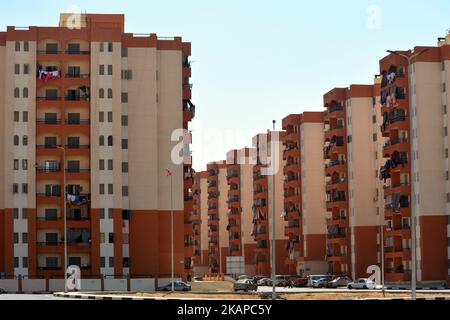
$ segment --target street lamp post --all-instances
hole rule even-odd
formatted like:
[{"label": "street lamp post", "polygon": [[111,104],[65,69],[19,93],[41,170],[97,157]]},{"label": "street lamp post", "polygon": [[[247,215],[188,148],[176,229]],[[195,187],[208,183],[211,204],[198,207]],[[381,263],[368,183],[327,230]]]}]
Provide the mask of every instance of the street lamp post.
[{"label": "street lamp post", "polygon": [[[417,238],[416,229],[416,220],[415,209],[413,203],[411,203],[411,236],[412,240],[411,249],[412,256],[411,267],[411,290],[412,300],[416,300],[417,274],[417,267],[416,263],[417,258],[416,245]],[[402,57],[407,60],[408,66],[409,103],[410,109],[409,114],[410,132],[413,127],[413,114],[412,110],[413,108],[412,104],[413,98],[412,75],[412,60],[417,57],[429,50],[428,48],[411,55],[408,55],[391,50],[387,50],[387,52],[398,56]],[[413,152],[414,148],[413,138],[411,132],[409,133],[410,147],[410,153]],[[411,193],[415,199],[416,196],[414,190],[414,181],[412,181],[411,186]],[[415,167],[411,166],[412,171],[414,172],[414,168]],[[411,159],[411,153],[410,156]]]},{"label": "street lamp post", "polygon": [[[271,270],[272,284],[272,299],[276,301],[275,271],[276,273],[276,239],[275,241],[276,227],[275,222],[276,218],[275,197],[276,193],[275,192],[275,170],[272,173],[272,266]],[[273,119],[273,130],[271,140],[271,146],[272,144],[271,152],[272,166],[274,165],[275,153],[278,150],[275,150],[275,143],[272,143],[275,130],[275,125],[276,121]]]},{"label": "street lamp post", "polygon": [[173,292],[175,291],[174,280],[174,228],[174,222],[173,201],[173,172],[168,169],[166,169],[167,174],[170,178],[170,193],[171,213],[171,221],[170,226],[171,232],[170,230],[171,240],[171,281],[171,291]]},{"label": "street lamp post", "polygon": [[64,273],[64,292],[66,293],[68,292],[67,281],[67,264],[68,260],[67,253],[67,214],[66,209],[67,211],[66,205],[67,207],[66,200],[67,202],[66,187],[66,152],[64,147],[56,147],[59,149],[63,151],[63,162],[62,160],[63,166],[62,165],[63,175],[63,215],[64,227],[63,225],[64,233],[64,265],[63,269]]}]

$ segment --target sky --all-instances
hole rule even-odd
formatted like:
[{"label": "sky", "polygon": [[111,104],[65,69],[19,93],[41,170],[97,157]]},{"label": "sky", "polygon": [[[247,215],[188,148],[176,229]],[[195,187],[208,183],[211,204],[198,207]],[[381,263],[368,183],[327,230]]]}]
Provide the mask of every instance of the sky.
[{"label": "sky", "polygon": [[3,3],[0,13],[0,30],[4,31],[8,25],[21,26],[57,26],[60,12],[119,13],[126,14],[126,32],[139,33],[156,33],[160,36],[183,36],[183,41],[192,42],[193,102],[196,106],[196,116],[190,127],[193,133],[193,166],[197,171],[205,170],[208,162],[226,159],[226,151],[251,146],[252,137],[272,127],[272,120],[277,120],[277,129],[281,129],[281,120],[289,114],[307,111],[322,111],[323,94],[335,87],[346,87],[352,84],[371,84],[378,71],[378,61],[385,56],[387,49],[411,49],[417,45],[436,45],[438,37],[445,36],[450,26],[450,0],[317,0],[313,1],[291,0],[166,0],[162,1],[114,0],[103,1],[59,0],[21,0]]}]

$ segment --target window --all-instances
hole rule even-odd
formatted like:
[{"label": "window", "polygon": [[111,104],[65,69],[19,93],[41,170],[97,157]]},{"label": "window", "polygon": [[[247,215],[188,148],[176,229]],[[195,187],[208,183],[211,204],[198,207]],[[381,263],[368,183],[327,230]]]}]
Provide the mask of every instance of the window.
[{"label": "window", "polygon": [[376,123],[377,118],[376,115],[373,115],[372,118],[372,123]]},{"label": "window", "polygon": [[99,122],[104,122],[104,112],[99,112]]},{"label": "window", "polygon": [[99,136],[99,144],[100,146],[104,146],[104,136]]},{"label": "window", "polygon": [[128,126],[128,116],[126,115],[122,115],[121,120],[122,127],[123,126]]},{"label": "window", "polygon": [[46,208],[45,211],[45,220],[48,221],[56,221],[58,218],[58,214],[57,209],[51,208]]},{"label": "window", "polygon": [[19,242],[19,233],[15,232],[13,234],[13,238],[14,244],[18,244]]},{"label": "window", "polygon": [[114,243],[114,233],[109,232],[111,233],[109,233],[109,237],[108,241],[110,244]]},{"label": "window", "polygon": [[122,210],[122,220],[131,220],[131,211],[129,210]]},{"label": "window", "polygon": [[25,52],[29,52],[29,42],[24,42],[24,50]]},{"label": "window", "polygon": [[56,257],[46,257],[46,268],[58,268],[58,258]]},{"label": "window", "polygon": [[99,97],[100,99],[104,99],[105,93],[104,95],[104,90],[105,89],[101,88],[99,90]]},{"label": "window", "polygon": [[22,186],[22,193],[24,194],[28,194],[28,185],[27,183],[23,183]]},{"label": "window", "polygon": [[122,74],[121,76],[122,80],[132,80],[133,76],[132,75],[132,70],[122,70]]},{"label": "window", "polygon": [[108,65],[108,75],[113,75],[113,65]]},{"label": "window", "polygon": [[107,118],[108,116],[108,122],[111,123],[113,122],[113,112],[108,112]]},{"label": "window", "polygon": [[128,149],[128,139],[122,139],[122,149]]},{"label": "window", "polygon": [[446,83],[443,83],[443,87],[442,85],[443,89],[442,88],[443,92],[446,92]]},{"label": "window", "polygon": [[108,45],[108,52],[113,52],[113,43],[109,42]]},{"label": "window", "polygon": [[105,210],[104,208],[100,208],[99,211],[100,220],[101,219],[105,219]]},{"label": "window", "polygon": [[70,172],[79,172],[81,171],[80,162],[79,160],[68,160],[67,163],[67,171]]},{"label": "window", "polygon": [[28,160],[26,159],[22,159],[22,170],[28,170]]},{"label": "window", "polygon": [[28,88],[23,88],[23,98],[28,98]]},{"label": "window", "polygon": [[29,64],[24,64],[24,74],[27,75],[29,74],[30,70]]},{"label": "window", "polygon": [[99,46],[99,50],[100,52],[104,52],[104,47],[105,49],[104,43],[100,43]]},{"label": "window", "polygon": [[23,262],[22,260],[23,264],[23,268],[28,268],[28,257],[24,257],[22,258]]},{"label": "window", "polygon": [[122,196],[124,197],[128,197],[128,190],[129,192],[128,186],[122,186]]},{"label": "window", "polygon": [[19,111],[14,111],[13,116],[14,114],[14,122],[19,122],[20,120],[20,115]]},{"label": "window", "polygon": [[27,219],[28,217],[28,209],[26,208],[22,208],[22,219]]},{"label": "window", "polygon": [[128,93],[124,93],[126,92],[122,93],[122,95],[121,99],[122,103],[128,103]]},{"label": "window", "polygon": [[100,234],[100,243],[103,243],[101,244],[105,243],[105,234],[106,233],[102,232]]},{"label": "window", "polygon": [[112,268],[114,267],[114,257],[109,257],[109,267]]},{"label": "window", "polygon": [[446,127],[444,127],[444,136],[448,136],[448,128]]},{"label": "window", "polygon": [[105,268],[105,257],[100,257],[100,266],[101,268]]},{"label": "window", "polygon": [[113,136],[108,136],[108,146],[112,146],[113,144]]},{"label": "window", "polygon": [[124,257],[123,260],[123,268],[129,268],[130,266],[130,258],[128,257]]},{"label": "window", "polygon": [[28,111],[23,111],[22,116],[23,122],[28,122]]},{"label": "window", "polygon": [[19,41],[16,41],[15,44],[15,50],[16,52],[20,52],[21,45]]},{"label": "window", "polygon": [[109,208],[108,211],[108,218],[110,219],[114,219],[114,210],[111,208]]},{"label": "window", "polygon": [[23,234],[22,232],[22,242],[23,244],[27,244],[28,242],[28,233],[24,232]]},{"label": "window", "polygon": [[447,147],[445,150],[445,158],[448,158],[449,156],[449,151]]},{"label": "window", "polygon": [[377,141],[377,133],[374,133],[373,136],[373,140],[374,142]]},{"label": "window", "polygon": [[102,159],[100,159],[99,162],[99,170],[101,170],[101,171],[105,170],[105,161]]},{"label": "window", "polygon": [[128,162],[122,162],[122,173],[128,173]]},{"label": "window", "polygon": [[27,146],[28,144],[28,139],[27,135],[24,135],[23,138],[23,146]]},{"label": "window", "polygon": [[17,135],[16,134],[13,138],[13,142],[14,146],[18,146],[19,144],[19,136]]},{"label": "window", "polygon": [[125,244],[129,244],[129,235],[128,233],[124,233],[122,237],[122,243]]},{"label": "window", "polygon": [[18,159],[14,159],[13,164],[14,170],[19,170],[19,161]]},{"label": "window", "polygon": [[19,268],[19,258],[18,257],[14,257],[14,268]]},{"label": "window", "polygon": [[80,137],[68,137],[67,140],[68,148],[72,148],[76,149],[80,147]]},{"label": "window", "polygon": [[446,114],[447,114],[447,106],[445,105],[443,105],[443,113]]},{"label": "window", "polygon": [[80,124],[81,122],[81,117],[80,113],[68,113],[67,116],[67,123],[70,124]]},{"label": "window", "polygon": [[20,98],[20,89],[19,88],[15,88],[14,91],[14,97],[16,98]]},{"label": "window", "polygon": [[104,75],[105,73],[105,66],[103,65],[99,65],[99,75]]},{"label": "window", "polygon": [[13,183],[13,194],[18,194],[19,192],[19,184],[17,183]]},{"label": "window", "polygon": [[124,47],[122,47],[121,50],[121,57],[128,57],[128,48]]},{"label": "window", "polygon": [[18,208],[14,208],[13,211],[13,219],[17,220],[18,218],[19,220],[19,210]]},{"label": "window", "polygon": [[113,184],[108,184],[108,194],[111,195],[113,194]]},{"label": "window", "polygon": [[109,159],[108,162],[108,170],[113,170],[113,160]]},{"label": "window", "polygon": [[353,136],[349,135],[347,140],[349,144],[350,143],[352,142],[352,137]]},{"label": "window", "polygon": [[111,88],[109,88],[108,91],[108,99],[112,99],[113,97],[113,92]]},{"label": "window", "polygon": [[104,195],[105,191],[105,186],[104,184],[100,184],[99,187],[99,193],[100,195]]},{"label": "window", "polygon": [[14,71],[15,75],[19,75],[20,73],[20,64],[15,64]]}]

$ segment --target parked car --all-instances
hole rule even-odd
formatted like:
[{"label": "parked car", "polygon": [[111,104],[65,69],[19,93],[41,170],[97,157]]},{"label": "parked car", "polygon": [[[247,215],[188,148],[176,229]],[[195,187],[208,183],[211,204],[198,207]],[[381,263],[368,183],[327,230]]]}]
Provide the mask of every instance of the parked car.
[{"label": "parked car", "polygon": [[258,279],[257,284],[259,286],[272,286],[272,279],[268,278],[263,278],[259,280]]},{"label": "parked car", "polygon": [[240,279],[234,283],[234,290],[235,292],[240,291],[246,291],[244,292],[251,291],[256,291],[258,287],[258,285],[254,283],[255,282],[251,279]]},{"label": "parked car", "polygon": [[309,287],[313,287],[313,281],[316,281],[324,278],[331,277],[328,275],[311,275],[307,276],[307,282],[308,280],[307,285]]},{"label": "parked car", "polygon": [[333,276],[329,275],[321,275],[317,276],[311,276],[311,280],[310,281],[311,285],[310,286],[314,288],[322,288],[327,287],[328,282],[332,280],[333,278]]},{"label": "parked car", "polygon": [[[192,290],[191,286],[181,281],[175,281],[174,284],[174,290],[177,291],[190,291]],[[172,289],[172,283],[166,284],[168,285],[158,287],[158,291],[171,291]]]},{"label": "parked car", "polygon": [[5,294],[6,292],[4,289],[0,288],[0,294]]},{"label": "parked car", "polygon": [[337,277],[327,283],[327,287],[332,288],[345,287],[349,286],[347,285],[352,282],[352,279],[347,276],[339,276],[341,277]]},{"label": "parked car", "polygon": [[361,278],[357,280],[349,283],[347,286],[348,289],[375,289],[376,285],[374,282],[367,278]]},{"label": "parked car", "polygon": [[294,287],[306,287],[308,283],[308,279],[307,278],[293,277],[292,277],[290,281],[291,281],[291,285]]}]

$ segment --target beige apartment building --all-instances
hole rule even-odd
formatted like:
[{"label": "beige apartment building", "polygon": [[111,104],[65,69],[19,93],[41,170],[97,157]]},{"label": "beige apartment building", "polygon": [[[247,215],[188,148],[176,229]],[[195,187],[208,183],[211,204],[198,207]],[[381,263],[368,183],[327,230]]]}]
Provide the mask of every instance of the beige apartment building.
[{"label": "beige apartment building", "polygon": [[228,181],[228,220],[229,242],[229,249],[228,256],[233,257],[242,257],[245,274],[250,276],[256,274],[254,259],[254,252],[256,248],[256,243],[252,235],[253,229],[252,219],[253,217],[253,182],[252,178],[253,172],[253,150],[248,148],[237,150],[232,150],[227,153],[227,157],[228,173],[227,177]]},{"label": "beige apartment building", "polygon": [[378,166],[380,135],[374,132],[374,124],[381,119],[375,116],[378,84],[373,85],[352,85],[348,88],[337,88],[332,90],[324,95],[325,115],[325,147],[324,151],[325,161],[327,204],[327,253],[328,271],[333,274],[347,274],[353,278],[364,277],[368,276],[366,272],[369,266],[379,264],[380,240],[381,209],[379,199],[381,185],[378,179]]},{"label": "beige apartment building", "polygon": [[[173,130],[187,128],[195,113],[195,106],[191,103],[190,66],[191,45],[178,37],[160,39],[155,34],[135,35],[125,32],[124,15],[83,14],[78,17],[79,26],[68,25],[72,15],[62,14],[59,27],[8,27],[6,32],[0,32],[0,267],[0,273],[9,276],[63,276],[66,264],[81,266],[82,276],[111,275],[147,275],[170,274],[170,212],[172,207],[175,215],[175,272],[181,275],[192,272],[191,258],[194,248],[192,238],[193,226],[188,219],[192,213],[192,175],[189,142],[185,140],[179,160],[172,161],[172,149],[180,143],[171,139]],[[63,241],[68,242],[68,261],[64,262]],[[173,188],[173,206],[171,202],[171,178],[167,176],[166,168],[172,172]],[[64,233],[63,217],[67,218],[67,240]]]},{"label": "beige apartment building", "polygon": [[323,167],[324,121],[322,112],[305,112],[301,114],[292,114],[283,119],[283,128],[286,132],[284,138],[284,158],[285,162],[284,171],[284,188],[286,193],[284,199],[284,218],[286,222],[286,235],[290,238],[286,248],[287,254],[286,264],[288,265],[290,274],[296,274],[304,276],[312,274],[323,274],[327,272],[326,253],[326,242],[327,230],[326,226],[325,187],[325,173]]},{"label": "beige apartment building", "polygon": [[450,34],[445,38],[439,38],[438,47],[415,47],[413,51],[400,51],[392,53],[380,60],[381,92],[381,113],[383,117],[381,132],[387,139],[382,152],[387,160],[380,170],[384,184],[385,214],[387,225],[384,242],[385,248],[386,280],[402,282],[411,280],[411,248],[412,242],[411,217],[416,216],[417,280],[423,282],[449,282],[450,268],[450,219],[449,148],[448,127],[449,121],[447,109],[449,98],[448,84],[450,80]]},{"label": "beige apartment building", "polygon": [[[286,249],[288,241],[287,237],[283,212],[284,208],[284,178],[283,169],[284,165],[283,154],[283,144],[284,132],[268,131],[268,133],[255,135],[252,140],[253,142],[254,158],[256,162],[253,168],[253,230],[252,234],[256,243],[256,247],[254,257],[257,275],[270,275],[272,263],[272,239],[275,239],[276,246],[275,247],[276,255],[275,272],[278,274],[288,274],[288,268],[286,262],[287,254]],[[272,233],[273,223],[275,223],[275,234]],[[271,218],[275,209],[275,221]]]}]

